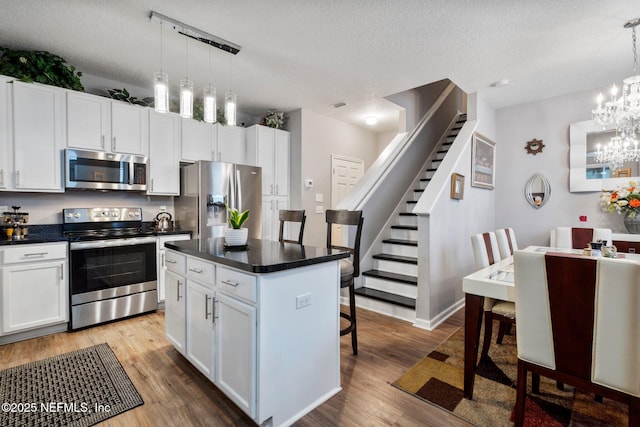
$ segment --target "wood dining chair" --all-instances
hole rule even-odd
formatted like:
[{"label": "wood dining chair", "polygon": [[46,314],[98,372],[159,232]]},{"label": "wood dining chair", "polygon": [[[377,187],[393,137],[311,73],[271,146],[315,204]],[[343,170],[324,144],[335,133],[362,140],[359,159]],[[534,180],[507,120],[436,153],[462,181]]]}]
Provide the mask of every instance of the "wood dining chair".
[{"label": "wood dining chair", "polygon": [[[497,344],[502,344],[504,336],[515,322],[516,313],[515,306],[513,302],[506,301],[485,297],[483,309],[484,311],[484,333],[481,357],[485,358],[488,354],[492,335],[493,321],[497,319],[500,323],[498,335],[496,341]],[[480,269],[493,264],[501,259],[498,243],[494,232],[486,232],[484,233],[472,235],[471,239],[475,262],[476,269]]]},{"label": "wood dining chair", "polygon": [[[340,317],[346,319],[349,323],[345,328],[340,329],[340,336],[351,333],[353,355],[358,355],[356,320],[356,312],[354,279],[360,275],[360,245],[363,222],[362,211],[334,210],[326,210],[327,236],[326,244],[328,249],[336,249],[351,252],[351,259],[340,259],[340,288],[348,288],[349,302],[349,314],[340,312]],[[333,244],[332,233],[333,225],[349,226],[350,230],[345,234],[349,236],[349,243]]]},{"label": "wood dining chair", "polygon": [[[524,422],[528,372],[561,381],[582,390],[613,399],[629,406],[629,426],[640,426],[640,337],[637,327],[640,312],[637,302],[640,295],[640,263],[622,259],[600,258],[548,253],[516,251],[514,255],[516,306],[518,317],[517,350],[518,354],[517,391],[515,410],[515,426],[522,426]],[[533,391],[539,389],[534,376]]]},{"label": "wood dining chair", "polygon": [[[279,230],[279,241],[284,242],[302,244],[305,224],[306,220],[305,210],[279,210],[279,219],[280,223]],[[289,223],[294,223],[298,224],[298,238],[295,240],[288,239],[284,239],[284,233],[285,227]]]}]

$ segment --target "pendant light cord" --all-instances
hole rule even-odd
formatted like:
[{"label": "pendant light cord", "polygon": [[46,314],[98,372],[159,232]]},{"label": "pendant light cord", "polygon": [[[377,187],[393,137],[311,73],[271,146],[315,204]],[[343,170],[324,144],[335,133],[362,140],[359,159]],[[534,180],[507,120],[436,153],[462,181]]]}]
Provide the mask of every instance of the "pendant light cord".
[{"label": "pendant light cord", "polygon": [[189,38],[185,36],[185,42],[186,46],[185,50],[186,54],[185,67],[186,80],[189,80],[188,75],[188,40]]},{"label": "pendant light cord", "polygon": [[212,58],[211,50],[211,46],[209,44],[209,86],[211,86],[211,70],[212,66],[211,62]]},{"label": "pendant light cord", "polygon": [[632,42],[633,48],[634,64],[633,69],[634,73],[636,72],[637,64],[637,60],[636,41],[636,28],[634,25],[632,28]]},{"label": "pendant light cord", "polygon": [[160,24],[160,66],[160,70],[161,74],[163,72],[162,68],[163,60],[163,22],[161,19]]}]

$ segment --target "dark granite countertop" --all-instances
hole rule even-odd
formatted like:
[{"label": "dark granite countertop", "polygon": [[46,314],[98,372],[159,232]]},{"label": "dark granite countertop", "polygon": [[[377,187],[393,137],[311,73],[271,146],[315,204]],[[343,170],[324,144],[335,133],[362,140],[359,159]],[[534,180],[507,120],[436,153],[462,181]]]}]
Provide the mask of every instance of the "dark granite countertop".
[{"label": "dark granite countertop", "polygon": [[256,239],[249,239],[245,250],[240,250],[236,248],[230,249],[224,247],[224,238],[211,239],[209,243],[195,239],[191,240],[165,243],[166,248],[207,260],[254,273],[269,273],[337,260],[349,257],[348,252],[327,249],[290,243]]}]

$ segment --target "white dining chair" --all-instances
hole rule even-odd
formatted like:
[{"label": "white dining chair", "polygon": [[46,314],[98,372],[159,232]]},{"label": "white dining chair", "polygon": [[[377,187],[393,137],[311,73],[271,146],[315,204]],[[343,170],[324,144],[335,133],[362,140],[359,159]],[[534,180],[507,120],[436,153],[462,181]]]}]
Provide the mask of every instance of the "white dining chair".
[{"label": "white dining chair", "polygon": [[570,227],[557,227],[551,230],[550,235],[550,246],[555,248],[582,249],[588,246],[588,242],[594,242],[600,240],[611,243],[612,239],[612,231],[608,228],[592,228]]},{"label": "white dining chair", "polygon": [[629,405],[629,426],[640,426],[640,335],[637,328],[640,311],[638,303],[640,296],[640,263],[628,260],[533,252],[515,251],[514,258],[516,308],[518,315],[517,350],[518,354],[517,393],[515,409],[515,426],[523,426],[527,388],[527,372],[534,373],[532,391],[539,391],[539,375],[555,379],[592,393]]},{"label": "white dining chair", "polygon": [[501,259],[504,259],[512,255],[514,251],[518,249],[516,238],[513,228],[503,228],[495,231],[497,241],[499,248]]},{"label": "white dining chair", "polygon": [[[493,320],[500,320],[500,325],[496,344],[502,344],[504,335],[508,332],[515,321],[515,304],[511,302],[485,297],[483,309],[484,313],[484,329],[483,345],[481,353],[481,357],[487,357],[492,335]],[[473,249],[476,268],[480,269],[493,264],[501,259],[498,243],[494,232],[484,232],[486,233],[475,234],[471,236],[472,247]]]}]

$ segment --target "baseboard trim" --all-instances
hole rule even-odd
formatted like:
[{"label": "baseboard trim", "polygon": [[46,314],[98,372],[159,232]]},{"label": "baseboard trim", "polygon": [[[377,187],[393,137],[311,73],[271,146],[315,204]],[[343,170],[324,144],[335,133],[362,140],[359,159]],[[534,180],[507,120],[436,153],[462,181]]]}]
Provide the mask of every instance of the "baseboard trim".
[{"label": "baseboard trim", "polygon": [[464,307],[464,298],[463,298],[446,309],[433,318],[429,320],[416,318],[416,320],[413,326],[430,331],[434,330],[436,328],[459,310]]}]

